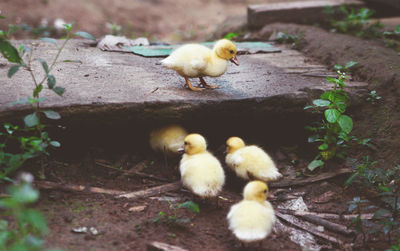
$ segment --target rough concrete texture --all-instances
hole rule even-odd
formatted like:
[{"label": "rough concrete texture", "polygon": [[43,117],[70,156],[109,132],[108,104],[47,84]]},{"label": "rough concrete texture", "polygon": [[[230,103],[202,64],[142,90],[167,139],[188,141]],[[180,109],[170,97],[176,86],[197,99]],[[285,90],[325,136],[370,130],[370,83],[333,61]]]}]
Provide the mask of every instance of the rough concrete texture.
[{"label": "rough concrete texture", "polygon": [[[82,63],[58,63],[52,73],[56,76],[57,84],[67,89],[62,98],[47,89],[40,96],[46,98],[41,107],[50,107],[62,113],[63,118],[71,116],[83,117],[92,114],[120,111],[129,116],[135,116],[139,113],[146,118],[172,118],[181,116],[180,111],[187,111],[209,105],[232,104],[243,104],[243,112],[248,108],[264,110],[294,110],[301,111],[311,94],[330,87],[323,76],[329,73],[323,65],[317,64],[295,50],[290,50],[282,47],[282,53],[243,55],[239,57],[240,66],[229,65],[227,73],[218,78],[205,78],[211,84],[220,85],[219,89],[200,92],[194,92],[184,88],[184,79],[171,70],[164,68],[158,64],[159,58],[146,58],[127,53],[102,52],[98,49],[90,47],[83,47],[83,41],[75,40],[70,42],[62,53],[60,61],[68,59],[82,61]],[[11,65],[3,57],[0,62],[0,117],[14,117],[29,111],[29,105],[9,106],[10,102],[32,95],[33,84],[28,72],[19,70],[11,79],[7,78],[7,71]],[[57,51],[54,45],[39,41],[25,41],[24,43],[34,48],[34,58],[39,57],[50,61],[55,55]],[[37,62],[33,65],[34,73],[44,74],[41,65]],[[351,84],[357,90],[363,89],[364,84]],[[23,41],[14,41],[15,45],[20,45]],[[199,79],[193,79],[192,83],[197,84]]]},{"label": "rough concrete texture", "polygon": [[252,29],[262,28],[264,25],[276,22],[278,22],[309,23],[307,24],[319,23],[322,21],[326,21],[327,17],[325,9],[327,6],[334,7],[338,7],[343,4],[345,4],[354,7],[358,6],[359,7],[363,5],[363,3],[357,0],[321,0],[309,1],[305,1],[287,2],[259,4],[260,5],[248,5],[248,27]]}]

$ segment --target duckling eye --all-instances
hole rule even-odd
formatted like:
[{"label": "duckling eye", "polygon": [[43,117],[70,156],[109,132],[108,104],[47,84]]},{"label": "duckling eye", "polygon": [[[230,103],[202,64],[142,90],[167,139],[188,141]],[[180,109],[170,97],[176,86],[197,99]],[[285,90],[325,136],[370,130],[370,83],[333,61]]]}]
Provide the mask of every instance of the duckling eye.
[{"label": "duckling eye", "polygon": [[234,52],[233,50],[229,50],[229,51],[232,55]]},{"label": "duckling eye", "polygon": [[266,188],[263,192],[263,193],[267,193],[267,189]]}]

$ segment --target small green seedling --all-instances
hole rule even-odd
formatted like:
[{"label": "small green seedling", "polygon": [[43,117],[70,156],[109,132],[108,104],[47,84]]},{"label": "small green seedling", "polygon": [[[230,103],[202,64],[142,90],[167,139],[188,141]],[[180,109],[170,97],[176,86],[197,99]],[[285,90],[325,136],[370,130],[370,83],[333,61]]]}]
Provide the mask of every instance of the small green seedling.
[{"label": "small green seedling", "polygon": [[169,215],[168,215],[162,211],[160,211],[156,217],[153,220],[154,223],[161,222],[165,222],[171,224],[171,223],[186,224],[191,222],[191,219],[186,217],[182,217],[178,215],[178,209],[187,209],[195,213],[199,213],[200,211],[199,206],[195,203],[192,201],[188,201],[180,204],[174,204],[170,203],[170,209],[172,209],[173,214]]},{"label": "small green seedling", "polygon": [[367,101],[371,102],[373,104],[377,103],[382,97],[376,94],[378,93],[374,90],[373,90],[371,91],[370,92],[368,98],[367,96]]}]

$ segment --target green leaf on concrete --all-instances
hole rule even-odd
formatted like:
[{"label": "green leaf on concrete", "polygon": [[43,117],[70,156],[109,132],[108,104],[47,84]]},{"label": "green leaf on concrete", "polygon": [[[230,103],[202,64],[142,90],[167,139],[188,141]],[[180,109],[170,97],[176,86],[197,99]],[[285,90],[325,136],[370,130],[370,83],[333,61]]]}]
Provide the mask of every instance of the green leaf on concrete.
[{"label": "green leaf on concrete", "polygon": [[326,120],[330,123],[335,123],[338,119],[340,115],[341,115],[339,111],[335,109],[328,109],[324,112]]},{"label": "green leaf on concrete", "polygon": [[57,43],[56,39],[45,37],[44,38],[40,38],[40,40],[45,41],[43,42],[51,43],[56,45]]},{"label": "green leaf on concrete", "polygon": [[69,60],[64,60],[61,62],[70,63],[79,63],[81,64],[84,63],[80,60],[71,60],[67,59]]},{"label": "green leaf on concrete", "polygon": [[312,163],[311,161],[307,167],[310,171],[312,171],[319,167],[322,167],[324,165],[324,161],[320,160],[313,160]]},{"label": "green leaf on concrete", "polygon": [[24,117],[24,122],[27,127],[32,127],[38,125],[39,121],[39,119],[36,114],[37,113],[33,113],[31,114],[30,114]]},{"label": "green leaf on concrete", "polygon": [[43,112],[47,118],[51,119],[56,120],[61,118],[60,114],[52,110],[47,110],[43,111]]},{"label": "green leaf on concrete", "polygon": [[62,96],[64,94],[65,90],[65,88],[57,86],[58,87],[54,87],[52,90],[57,94],[60,96]]},{"label": "green leaf on concrete", "polygon": [[41,84],[37,86],[33,91],[33,95],[34,97],[38,97],[39,93],[43,90],[43,85]]},{"label": "green leaf on concrete", "polygon": [[35,59],[41,63],[44,70],[46,74],[46,76],[49,72],[49,68],[47,62],[43,59],[39,58]]},{"label": "green leaf on concrete", "polygon": [[7,75],[10,79],[19,69],[20,65],[15,65],[11,67],[10,68]]},{"label": "green leaf on concrete", "polygon": [[350,61],[346,63],[345,68],[345,69],[349,69],[357,65],[358,63],[354,61]]},{"label": "green leaf on concrete", "polygon": [[54,76],[50,74],[48,75],[47,84],[49,89],[53,89],[56,83],[56,80]]},{"label": "green leaf on concrete", "polygon": [[353,127],[353,121],[350,116],[345,115],[341,115],[338,119],[338,123],[341,128],[344,132],[348,134],[352,131]]},{"label": "green leaf on concrete", "polygon": [[86,32],[80,31],[79,31],[74,34],[74,35],[78,36],[92,40],[96,40],[92,35]]},{"label": "green leaf on concrete", "polygon": [[8,41],[4,39],[0,39],[0,51],[3,56],[10,62],[13,63],[17,63],[21,65],[23,64],[23,62],[19,54],[17,49]]}]

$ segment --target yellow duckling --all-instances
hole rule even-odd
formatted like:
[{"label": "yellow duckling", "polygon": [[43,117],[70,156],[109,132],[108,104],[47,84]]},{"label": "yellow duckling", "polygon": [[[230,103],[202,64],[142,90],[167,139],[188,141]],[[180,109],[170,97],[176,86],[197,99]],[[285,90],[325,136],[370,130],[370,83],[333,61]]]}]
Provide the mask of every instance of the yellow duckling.
[{"label": "yellow duckling", "polygon": [[244,142],[241,138],[237,137],[231,137],[226,141],[227,147],[227,153],[225,161],[229,167],[233,169],[236,173],[236,175],[244,179],[249,179],[253,178],[265,181],[273,181],[278,179],[282,177],[282,174],[280,174],[273,161],[267,153],[259,147],[254,145],[246,146]]},{"label": "yellow duckling", "polygon": [[204,89],[193,87],[188,78],[193,78],[198,77],[202,86],[206,88],[218,88],[218,86],[207,84],[203,77],[207,76],[214,77],[220,76],[226,72],[228,63],[229,60],[237,65],[239,65],[236,55],[237,49],[233,42],[226,39],[222,39],[217,41],[212,50],[205,46],[198,44],[188,44],[180,47],[174,51],[166,58],[161,61],[161,64],[168,68],[175,70],[180,75],[184,77],[186,82],[185,86],[194,91],[200,91]]},{"label": "yellow duckling", "polygon": [[184,141],[184,149],[185,153],[180,162],[180,170],[183,186],[187,188],[195,194],[202,198],[216,197],[222,189],[225,182],[225,175],[222,167],[217,158],[207,151],[207,143],[203,136],[199,134],[189,134]]},{"label": "yellow duckling", "polygon": [[183,145],[184,139],[188,134],[186,130],[182,126],[176,125],[169,125],[153,130],[150,134],[150,144],[151,148],[155,151],[161,152],[167,155],[175,155],[179,154],[178,149]]},{"label": "yellow duckling", "polygon": [[227,216],[227,219],[229,224],[229,228],[240,241],[248,243],[260,241],[267,237],[271,232],[276,219],[273,207],[266,199],[268,194],[268,188],[267,184],[261,181],[251,181],[245,186],[243,194],[244,199],[240,202],[232,206]]}]

